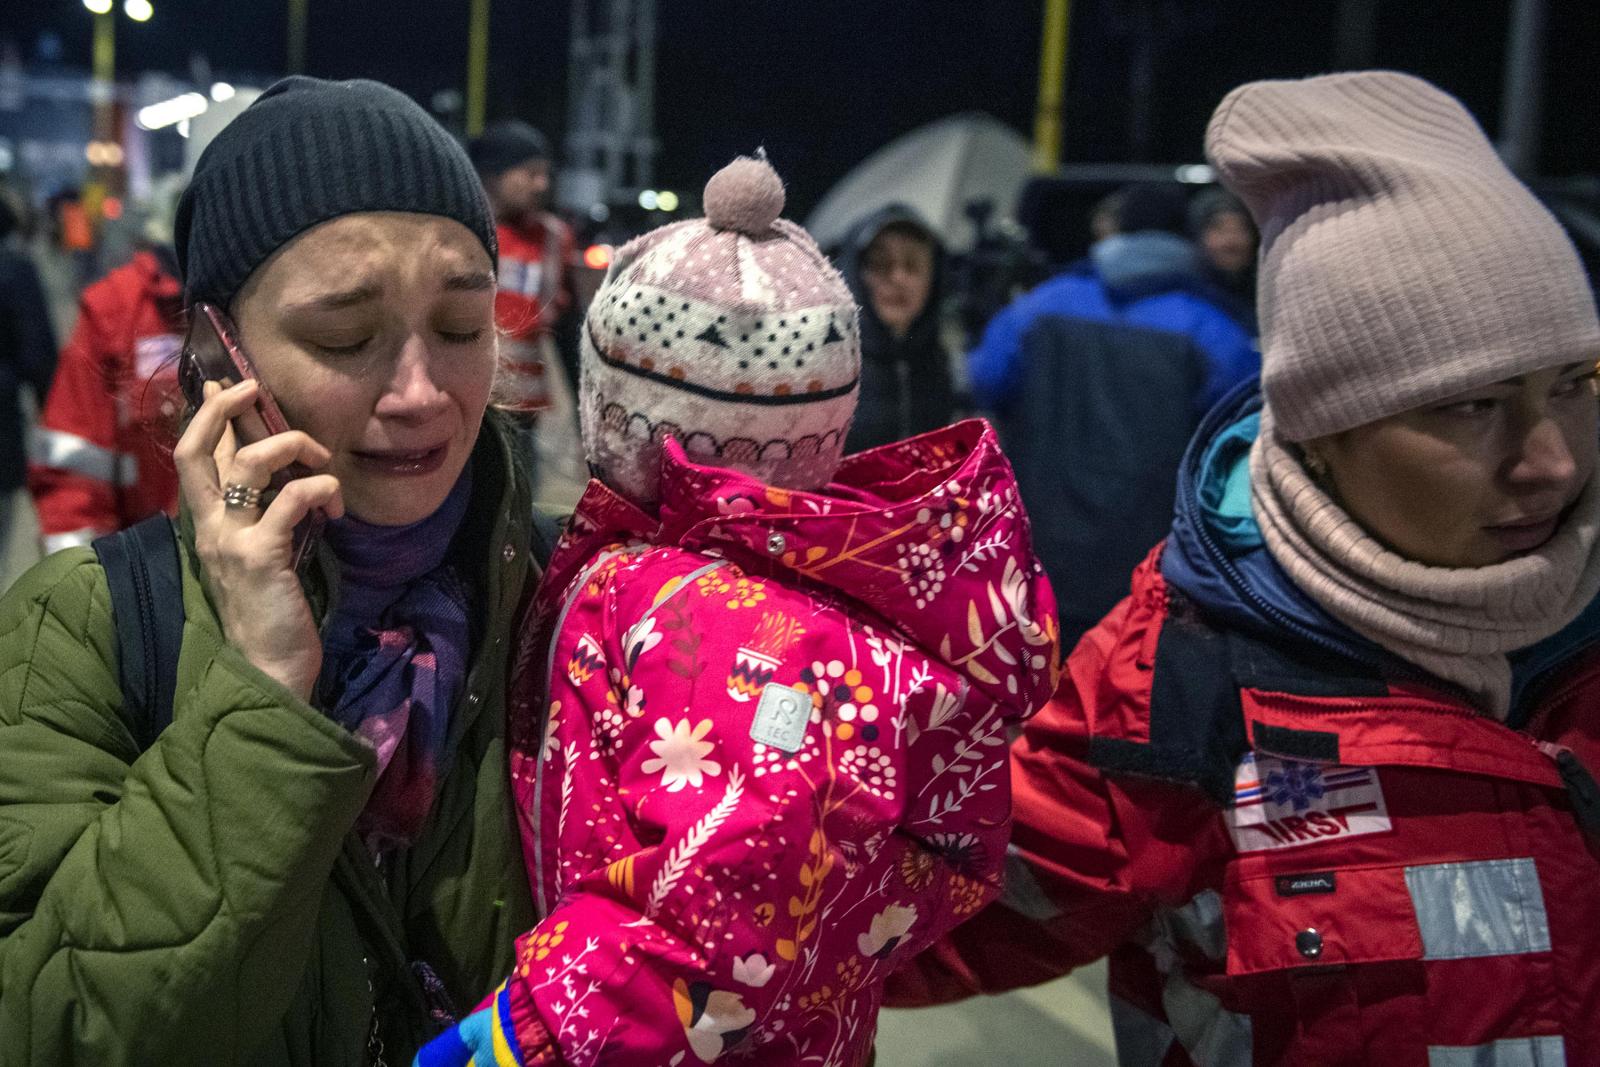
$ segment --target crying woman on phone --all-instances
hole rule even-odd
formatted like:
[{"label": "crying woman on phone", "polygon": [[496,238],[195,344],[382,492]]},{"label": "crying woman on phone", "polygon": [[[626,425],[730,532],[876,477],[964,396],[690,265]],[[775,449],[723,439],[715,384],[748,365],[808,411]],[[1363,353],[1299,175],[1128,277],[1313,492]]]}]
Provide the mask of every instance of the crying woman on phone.
[{"label": "crying woman on phone", "polygon": [[170,686],[170,715],[154,738],[134,729],[118,633],[131,623],[110,593],[109,564],[87,546],[54,555],[23,577],[0,608],[0,774],[0,1063],[399,1064],[511,967],[514,936],[535,921],[509,802],[504,735],[507,636],[530,581],[530,505],[498,415],[487,409],[496,361],[494,224],[465,152],[412,101],[381,84],[289,78],[264,94],[211,142],[180,207],[176,234],[191,323],[180,370],[191,412],[173,455],[181,483],[181,512],[165,533],[176,547],[179,595],[155,604],[158,622],[182,618],[176,654],[144,663]]}]

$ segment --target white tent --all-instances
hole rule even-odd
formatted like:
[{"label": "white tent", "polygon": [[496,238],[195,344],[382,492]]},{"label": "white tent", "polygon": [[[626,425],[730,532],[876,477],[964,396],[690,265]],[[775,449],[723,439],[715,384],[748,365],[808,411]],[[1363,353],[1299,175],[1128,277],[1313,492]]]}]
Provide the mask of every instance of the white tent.
[{"label": "white tent", "polygon": [[1032,162],[1029,144],[1009,127],[983,112],[970,112],[944,118],[910,132],[876,151],[835,185],[806,221],[806,228],[825,249],[844,239],[855,224],[873,211],[896,202],[912,207],[928,221],[952,252],[970,250],[977,236],[965,208],[975,200],[993,200],[996,219],[1012,216]]}]

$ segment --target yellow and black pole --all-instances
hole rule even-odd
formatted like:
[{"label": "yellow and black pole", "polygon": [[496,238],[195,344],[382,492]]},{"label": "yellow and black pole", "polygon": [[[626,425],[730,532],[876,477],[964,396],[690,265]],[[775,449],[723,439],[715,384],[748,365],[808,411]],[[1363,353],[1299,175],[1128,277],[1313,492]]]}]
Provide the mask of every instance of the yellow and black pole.
[{"label": "yellow and black pole", "polygon": [[90,180],[85,183],[81,196],[82,207],[91,221],[97,223],[101,216],[110,178],[110,169],[106,146],[116,143],[114,99],[115,91],[115,18],[111,0],[85,0],[85,5],[94,15],[92,55],[93,131]]},{"label": "yellow and black pole", "polygon": [[305,74],[306,60],[308,9],[308,0],[288,0],[288,23],[287,68],[289,74]]},{"label": "yellow and black pole", "polygon": [[490,0],[472,0],[470,13],[468,69],[465,120],[467,137],[475,137],[482,133],[485,120],[487,68],[489,37]]},{"label": "yellow and black pole", "polygon": [[1051,173],[1059,167],[1061,153],[1063,101],[1065,86],[1070,0],[1045,0],[1040,60],[1039,88],[1035,123],[1034,168],[1039,173]]},{"label": "yellow and black pole", "polygon": [[97,5],[91,9],[94,13],[93,56],[93,77],[96,84],[96,103],[110,105],[110,91],[114,81],[115,65],[115,18],[110,4]]}]

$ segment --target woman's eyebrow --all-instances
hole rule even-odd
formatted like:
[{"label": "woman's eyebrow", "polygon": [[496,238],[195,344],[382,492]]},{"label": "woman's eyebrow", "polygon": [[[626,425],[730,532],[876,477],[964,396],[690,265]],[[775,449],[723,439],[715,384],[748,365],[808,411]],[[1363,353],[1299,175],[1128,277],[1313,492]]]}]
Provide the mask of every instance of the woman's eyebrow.
[{"label": "woman's eyebrow", "polygon": [[446,278],[444,288],[448,291],[480,292],[492,289],[495,284],[494,276],[487,272],[467,272],[454,274]]},{"label": "woman's eyebrow", "polygon": [[381,287],[375,284],[367,283],[345,290],[318,296],[310,299],[289,304],[287,310],[292,311],[337,310],[361,304],[379,298],[382,293]]}]

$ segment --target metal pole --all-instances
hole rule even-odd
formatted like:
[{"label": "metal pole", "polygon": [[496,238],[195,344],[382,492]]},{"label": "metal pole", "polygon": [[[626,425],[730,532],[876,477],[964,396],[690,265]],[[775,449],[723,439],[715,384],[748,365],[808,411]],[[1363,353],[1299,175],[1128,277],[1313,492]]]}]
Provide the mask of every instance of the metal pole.
[{"label": "metal pole", "polygon": [[1541,141],[1544,44],[1548,23],[1548,0],[1514,0],[1507,52],[1502,96],[1500,152],[1507,165],[1519,175],[1528,175],[1536,168]]},{"label": "metal pole", "polygon": [[641,187],[652,187],[655,183],[653,166],[655,150],[654,107],[656,20],[656,0],[638,0],[635,43],[637,62],[635,82],[635,114],[633,127],[635,158],[635,178]]},{"label": "metal pole", "polygon": [[1338,25],[1336,34],[1335,65],[1342,70],[1361,70],[1372,66],[1375,44],[1375,29],[1378,0],[1341,0],[1339,7]]},{"label": "metal pole", "polygon": [[470,17],[468,77],[466,109],[466,132],[469,137],[475,137],[482,133],[485,120],[487,68],[489,37],[490,0],[472,0]]},{"label": "metal pole", "polygon": [[1035,125],[1034,166],[1036,171],[1046,173],[1055,171],[1060,163],[1062,132],[1062,108],[1064,94],[1069,23],[1070,0],[1045,0],[1045,7],[1040,64],[1039,86]]},{"label": "metal pole", "polygon": [[290,74],[301,74],[305,72],[306,60],[308,9],[308,0],[289,0],[288,5],[289,24],[288,28],[287,69]]},{"label": "metal pole", "polygon": [[1129,66],[1129,104],[1128,123],[1130,155],[1133,160],[1141,162],[1149,160],[1152,154],[1153,140],[1152,114],[1155,94],[1156,26],[1153,0],[1138,0],[1131,46],[1133,52]]},{"label": "metal pole", "polygon": [[[93,123],[93,139],[102,144],[116,142],[114,107],[115,79],[115,17],[112,10],[94,14],[92,57],[93,76],[92,91],[94,104]],[[93,222],[98,223],[110,180],[111,167],[96,162],[91,169],[91,180],[85,183],[82,195],[82,206]]]},{"label": "metal pole", "polygon": [[93,59],[93,76],[99,84],[107,89],[114,83],[115,46],[115,20],[113,12],[109,10],[104,13],[94,14]]}]

